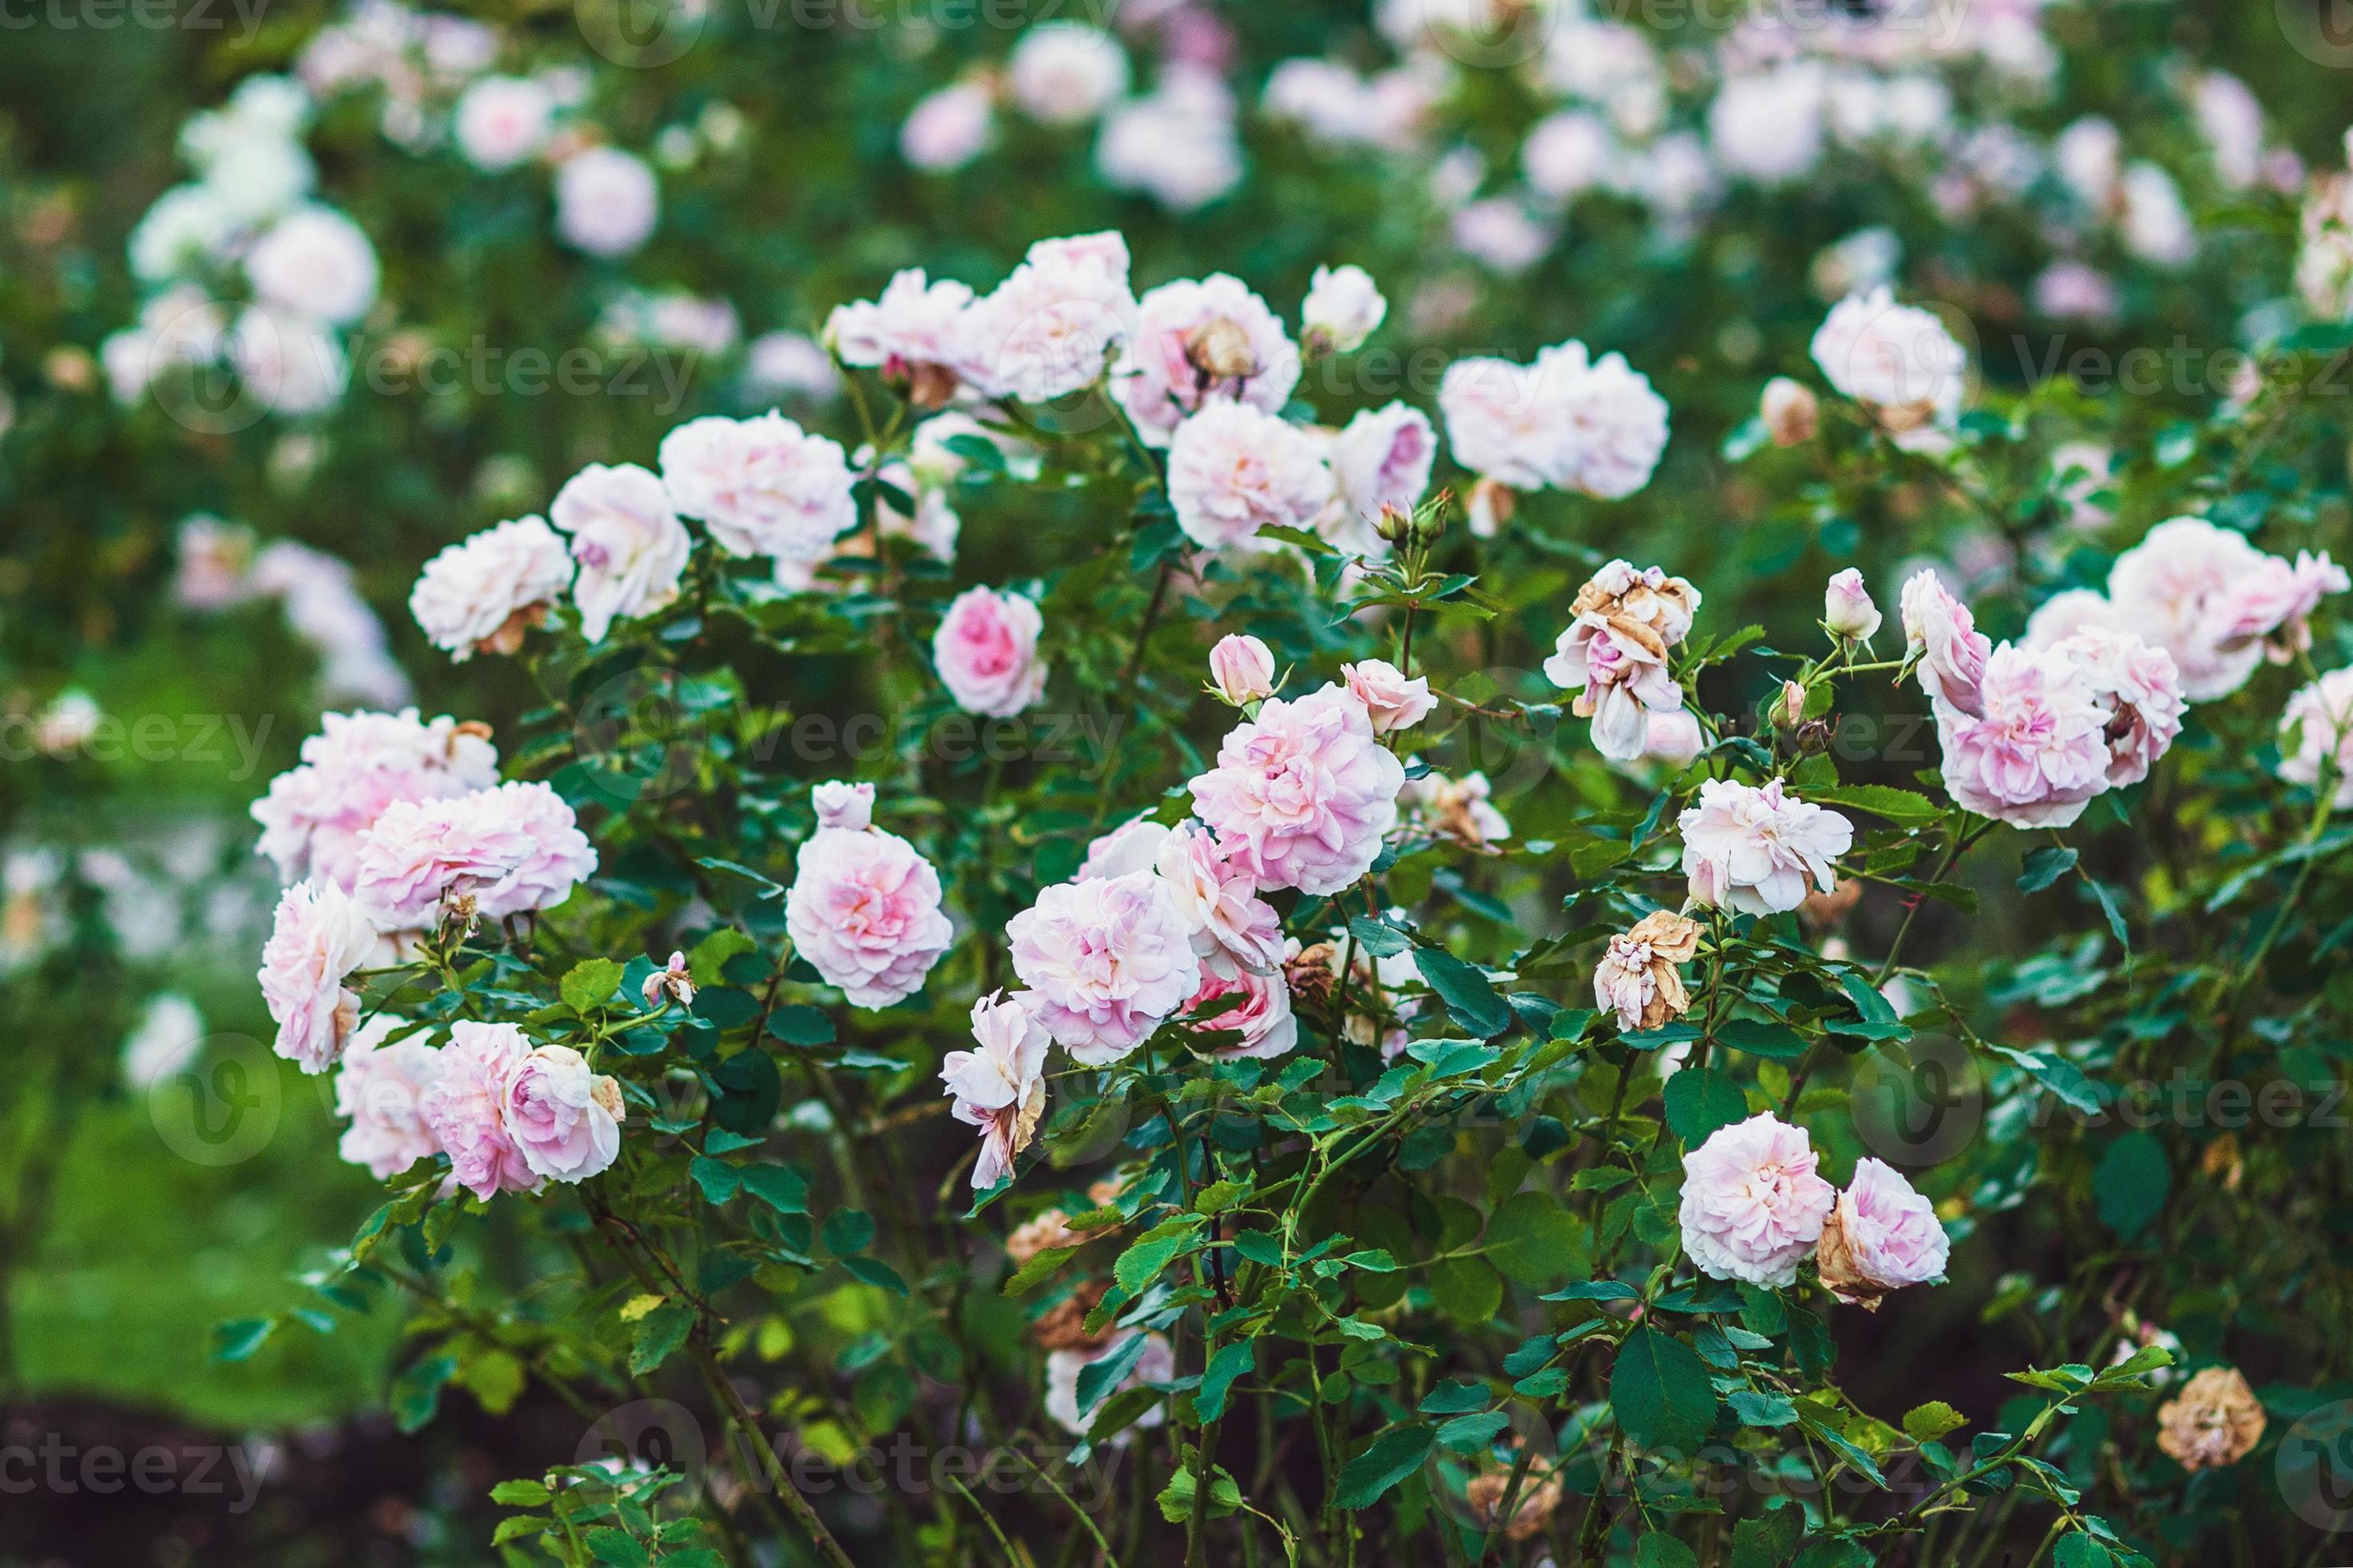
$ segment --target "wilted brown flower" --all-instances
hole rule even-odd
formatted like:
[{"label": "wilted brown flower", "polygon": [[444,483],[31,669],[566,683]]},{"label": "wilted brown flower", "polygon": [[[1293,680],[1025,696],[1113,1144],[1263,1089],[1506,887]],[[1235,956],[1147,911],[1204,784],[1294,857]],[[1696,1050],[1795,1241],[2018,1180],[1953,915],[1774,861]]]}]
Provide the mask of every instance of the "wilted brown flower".
[{"label": "wilted brown flower", "polygon": [[1015,1229],[1007,1238],[1006,1248],[1017,1268],[1024,1267],[1038,1254],[1048,1250],[1081,1245],[1087,1237],[1067,1226],[1068,1215],[1060,1208],[1050,1208],[1042,1212]]},{"label": "wilted brown flower", "polygon": [[[1524,1542],[1546,1530],[1561,1500],[1562,1489],[1557,1477],[1537,1465],[1523,1477],[1518,1494],[1513,1502],[1511,1520],[1503,1529],[1506,1540]],[[1493,1468],[1472,1476],[1465,1485],[1466,1500],[1475,1521],[1484,1528],[1493,1529],[1510,1486],[1510,1472]]]},{"label": "wilted brown flower", "polygon": [[1031,1335],[1042,1351],[1075,1350],[1098,1351],[1109,1343],[1113,1332],[1108,1328],[1101,1334],[1090,1334],[1083,1326],[1087,1316],[1108,1292],[1108,1281],[1092,1280],[1082,1282],[1071,1294],[1051,1306],[1031,1322]]},{"label": "wilted brown flower", "polygon": [[1802,921],[1815,930],[1828,929],[1840,923],[1860,900],[1862,886],[1859,879],[1848,879],[1838,882],[1830,893],[1810,892],[1799,905],[1799,911]]},{"label": "wilted brown flower", "polygon": [[1221,315],[1197,325],[1184,339],[1187,361],[1206,379],[1218,381],[1248,379],[1261,370],[1247,331],[1238,323]]},{"label": "wilted brown flower", "polygon": [[1595,993],[1600,1006],[1616,1009],[1622,1030],[1655,1029],[1687,1011],[1691,1001],[1678,966],[1693,960],[1702,928],[1697,921],[1663,909],[1646,916],[1628,931],[1613,938],[1594,973]]},{"label": "wilted brown flower", "polygon": [[1335,984],[1335,967],[1338,957],[1335,946],[1331,942],[1319,942],[1308,946],[1284,963],[1282,974],[1295,1007],[1303,1007],[1319,1012],[1327,1010]]},{"label": "wilted brown flower", "polygon": [[2176,1398],[2158,1408],[2158,1447],[2189,1471],[2232,1465],[2253,1448],[2265,1429],[2265,1416],[2250,1386],[2235,1367],[2216,1366],[2203,1369],[2189,1380]]},{"label": "wilted brown flower", "polygon": [[1807,386],[1788,377],[1775,377],[1767,383],[1760,400],[1759,417],[1775,445],[1785,447],[1800,444],[1813,437],[1818,427],[1819,405],[1817,397]]}]

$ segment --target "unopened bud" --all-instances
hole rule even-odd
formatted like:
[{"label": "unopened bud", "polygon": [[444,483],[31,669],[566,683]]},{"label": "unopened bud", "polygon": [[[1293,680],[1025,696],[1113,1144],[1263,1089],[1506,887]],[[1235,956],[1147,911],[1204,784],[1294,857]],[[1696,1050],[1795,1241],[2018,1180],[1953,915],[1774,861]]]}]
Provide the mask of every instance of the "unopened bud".
[{"label": "unopened bud", "polygon": [[1834,636],[1850,640],[1867,640],[1878,631],[1883,619],[1857,569],[1847,568],[1829,578],[1825,592],[1824,624]]},{"label": "unopened bud", "polygon": [[1785,681],[1773,713],[1773,722],[1777,728],[1794,729],[1804,721],[1808,695],[1806,688],[1796,681]]},{"label": "unopened bud", "polygon": [[1271,650],[1258,637],[1246,635],[1227,635],[1214,646],[1209,658],[1214,692],[1232,706],[1240,707],[1267,699],[1273,693],[1275,667]]},{"label": "unopened bud", "polygon": [[1801,444],[1814,437],[1818,426],[1819,406],[1815,395],[1802,384],[1787,377],[1775,377],[1766,384],[1760,399],[1759,416],[1775,445],[1785,447]]}]

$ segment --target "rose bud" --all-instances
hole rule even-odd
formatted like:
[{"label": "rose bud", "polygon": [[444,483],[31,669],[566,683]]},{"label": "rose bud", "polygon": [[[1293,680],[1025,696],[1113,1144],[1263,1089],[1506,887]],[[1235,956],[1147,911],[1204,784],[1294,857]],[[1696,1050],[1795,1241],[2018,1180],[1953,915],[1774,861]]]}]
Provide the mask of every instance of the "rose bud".
[{"label": "rose bud", "polygon": [[1775,377],[1767,384],[1760,397],[1759,416],[1775,445],[1786,447],[1803,443],[1814,437],[1818,425],[1819,405],[1815,395],[1802,384],[1787,377]]},{"label": "rose bud", "polygon": [[1847,568],[1830,577],[1825,589],[1824,624],[1834,636],[1850,640],[1868,640],[1880,627],[1883,619],[1857,569]]},{"label": "rose bud", "polygon": [[1216,694],[1233,706],[1241,707],[1271,698],[1274,689],[1274,659],[1266,644],[1252,635],[1227,635],[1210,651],[1210,668]]}]

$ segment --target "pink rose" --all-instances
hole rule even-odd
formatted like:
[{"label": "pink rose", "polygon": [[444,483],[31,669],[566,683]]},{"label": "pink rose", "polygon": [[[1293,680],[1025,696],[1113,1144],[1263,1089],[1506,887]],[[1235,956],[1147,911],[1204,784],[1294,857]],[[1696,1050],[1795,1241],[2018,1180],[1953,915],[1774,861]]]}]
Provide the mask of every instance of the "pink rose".
[{"label": "pink rose", "polygon": [[1009,717],[1034,704],[1042,696],[1049,668],[1037,651],[1043,621],[1036,604],[1023,595],[976,586],[966,590],[951,602],[934,637],[934,657],[939,673],[960,709],[987,717]]},{"label": "pink rose", "polygon": [[1386,557],[1390,546],[1374,529],[1385,509],[1409,514],[1419,505],[1429,487],[1437,448],[1436,436],[1427,415],[1402,403],[1393,402],[1381,408],[1360,411],[1332,438],[1328,458],[1337,489],[1336,515],[1328,514],[1320,530],[1340,548],[1367,557]]},{"label": "pink rose", "polygon": [[1043,403],[1081,390],[1102,379],[1112,352],[1125,342],[1138,309],[1129,285],[1130,258],[1124,237],[1108,232],[1039,241],[1030,247],[1022,264],[991,293],[975,300],[960,320],[957,374],[985,396]]},{"label": "pink rose", "polygon": [[530,1044],[515,1025],[459,1021],[451,1025],[449,1042],[438,1051],[441,1071],[420,1096],[419,1109],[427,1131],[452,1160],[452,1174],[460,1184],[486,1201],[502,1191],[531,1192],[542,1184],[507,1129],[505,1115],[510,1083],[516,1066],[530,1055]]},{"label": "pink rose", "polygon": [[258,849],[271,859],[283,881],[312,877],[348,889],[356,877],[360,837],[394,803],[468,794],[497,784],[497,752],[487,738],[487,728],[445,717],[423,722],[413,707],[396,713],[358,712],[324,714],[321,732],[303,741],[299,766],[273,779],[266,796],[251,806],[251,816],[264,827]]},{"label": "pink rose", "polygon": [[1155,874],[1168,889],[1206,971],[1222,975],[1240,969],[1270,973],[1281,966],[1285,942],[1277,911],[1257,895],[1254,879],[1219,848],[1213,833],[1189,823],[1165,836],[1160,841],[1154,864]]},{"label": "pink rose", "polygon": [[[1238,968],[1229,974],[1205,970],[1201,985],[1186,1008],[1194,1018],[1186,1026],[1196,1034],[1238,1032],[1240,1039],[1212,1047],[1208,1053],[1217,1059],[1270,1058],[1288,1054],[1297,1046],[1297,1026],[1288,985],[1280,970],[1261,973]],[[1229,997],[1241,998],[1219,1007],[1218,1004]]]},{"label": "pink rose", "polygon": [[1988,639],[1976,630],[1970,611],[1945,589],[1934,571],[1923,570],[1905,582],[1901,594],[1901,615],[1907,642],[1907,658],[1915,661],[1922,691],[1967,715],[1980,713],[1984,705],[1978,689],[1991,648]]},{"label": "pink rose", "polygon": [[495,921],[555,906],[597,868],[597,858],[569,807],[546,783],[512,782],[464,796],[395,805],[363,836],[354,894],[385,930],[426,930],[462,909],[471,917]]},{"label": "pink rose", "polygon": [[571,585],[575,565],[561,537],[541,517],[530,516],[501,523],[444,549],[427,563],[408,599],[412,615],[431,641],[462,663],[479,650],[511,654],[521,648],[524,634]]},{"label": "pink rose", "polygon": [[1583,585],[1572,605],[1572,621],[1556,640],[1555,653],[1544,662],[1544,674],[1556,685],[1577,693],[1571,710],[1592,720],[1595,746],[1604,756],[1629,762],[1642,755],[1648,738],[1648,715],[1682,709],[1684,692],[1667,669],[1667,654],[1687,636],[1702,597],[1691,584],[1655,566],[1638,571],[1622,560],[1612,560]]},{"label": "pink rose", "polygon": [[1256,407],[1218,397],[1176,426],[1168,458],[1168,495],[1181,530],[1196,543],[1212,550],[1250,544],[1263,526],[1310,529],[1334,497],[1334,480],[1309,434]]},{"label": "pink rose", "polygon": [[416,1034],[388,1045],[380,1042],[403,1021],[380,1014],[362,1026],[345,1049],[335,1082],[336,1112],[350,1121],[338,1144],[340,1156],[346,1163],[365,1167],[380,1180],[397,1175],[418,1161],[442,1152],[441,1145],[421,1116],[422,1095],[443,1071],[443,1057]]},{"label": "pink rose", "polygon": [[1239,708],[1271,697],[1274,688],[1275,662],[1271,652],[1264,642],[1251,635],[1227,635],[1213,647],[1209,660],[1214,689],[1227,703]]},{"label": "pink rose", "polygon": [[1201,972],[1186,925],[1167,888],[1148,871],[1051,886],[1041,890],[1035,904],[1013,917],[1006,928],[1014,970],[1034,993],[1029,1004],[1053,1037],[1084,1066],[1103,1066],[1126,1056],[1198,991]]},{"label": "pink rose", "polygon": [[1397,668],[1382,660],[1371,659],[1341,667],[1346,689],[1366,707],[1376,734],[1387,734],[1419,724],[1437,705],[1426,678],[1407,679]]},{"label": "pink rose", "polygon": [[1378,854],[1383,836],[1396,825],[1404,767],[1375,738],[1371,718],[1362,702],[1341,688],[1328,686],[1300,700],[1264,701],[1255,719],[1238,725],[1222,742],[1214,769],[1189,782],[1197,811],[1217,834],[1224,852],[1265,888],[1293,887],[1316,897],[1335,893],[1362,878]]},{"label": "pink rose", "polygon": [[1071,879],[1077,881],[1124,876],[1151,868],[1172,830],[1146,816],[1138,816],[1092,840],[1080,866]]},{"label": "pink rose", "polygon": [[1867,641],[1881,626],[1883,619],[1858,569],[1847,568],[1832,575],[1825,588],[1824,624],[1834,636],[1846,640]]},{"label": "pink rose", "polygon": [[676,600],[692,543],[659,479],[642,467],[591,465],[565,483],[550,507],[550,522],[571,538],[570,551],[579,567],[573,589],[583,636],[591,643],[602,642],[615,619],[651,615]]},{"label": "pink rose", "polygon": [[1216,398],[1231,400],[1272,415],[1283,408],[1301,374],[1300,356],[1270,306],[1239,279],[1219,272],[1201,280],[1178,280],[1150,290],[1139,300],[1136,326],[1112,374],[1114,392],[1146,443],[1166,446],[1184,417]]},{"label": "pink rose", "polygon": [[1946,788],[1967,809],[2021,826],[2065,826],[2074,822],[2088,801],[2108,786],[2109,751],[2105,733],[2107,719],[2084,670],[2059,650],[2033,651],[2004,643],[1988,659],[1979,686],[1979,712],[1973,716],[1940,700],[1936,706]]},{"label": "pink rose", "polygon": [[2056,643],[2054,651],[2083,672],[2094,703],[2105,718],[2103,732],[2108,752],[2107,784],[2119,788],[2142,780],[2179,733],[2185,706],[2179,673],[2169,654],[2130,633],[2087,626]]},{"label": "pink rose", "polygon": [[1876,1311],[1882,1295],[1891,1290],[1936,1279],[1945,1273],[1950,1243],[1929,1202],[1897,1172],[1874,1157],[1859,1160],[1853,1178],[1825,1220],[1819,1238],[1818,1261],[1821,1281],[1841,1300]]},{"label": "pink rose", "polygon": [[942,910],[942,889],[935,868],[903,838],[871,826],[871,785],[850,787],[837,784],[820,784],[814,793],[820,826],[800,850],[794,880],[786,894],[786,929],[797,951],[857,1006],[887,1007],[913,994],[953,940],[953,928]]},{"label": "pink rose", "polygon": [[974,298],[970,288],[950,279],[930,280],[922,268],[896,272],[875,301],[860,300],[836,308],[827,321],[826,338],[846,365],[875,368],[893,385],[931,393],[955,390],[954,370],[964,314]]},{"label": "pink rose", "polygon": [[939,1074],[953,1099],[952,1116],[981,1130],[982,1146],[971,1181],[976,1190],[991,1188],[1011,1173],[1014,1158],[1031,1142],[1047,1101],[1044,1065],[1050,1037],[1027,1005],[1025,993],[1008,1000],[1001,990],[976,1000],[971,1011],[972,1031],[980,1049],[948,1051]]},{"label": "pink rose", "polygon": [[607,1170],[618,1156],[620,1123],[627,1114],[617,1079],[593,1073],[581,1053],[568,1047],[543,1044],[511,1060],[501,1112],[506,1134],[526,1168],[537,1177],[575,1184]]},{"label": "pink rose", "polygon": [[1832,862],[1852,846],[1852,825],[1840,814],[1786,795],[1783,782],[1777,777],[1760,789],[1727,779],[1703,782],[1696,804],[1681,814],[1677,823],[1684,840],[1683,864],[1694,901],[1743,913],[1767,914],[1795,909],[1811,889],[1829,893],[1836,884]]},{"label": "pink rose", "polygon": [[835,541],[858,522],[852,490],[856,478],[839,444],[773,412],[747,421],[714,416],[691,420],[672,429],[661,441],[659,458],[663,485],[678,514],[702,521],[716,542],[730,554],[816,562],[830,553]]},{"label": "pink rose", "polygon": [[271,935],[265,944],[258,978],[269,1013],[278,1026],[273,1049],[311,1074],[322,1073],[335,1063],[358,1025],[359,997],[343,984],[346,977],[367,962],[378,941],[378,931],[359,902],[334,884],[303,881],[286,889],[277,905]]},{"label": "pink rose", "polygon": [[2328,671],[2291,696],[2283,711],[2279,727],[2282,757],[2277,771],[2283,781],[2317,789],[2327,775],[2337,807],[2353,806],[2353,668]]},{"label": "pink rose", "polygon": [[1784,1289],[1794,1283],[1799,1264],[1813,1251],[1838,1194],[1816,1172],[1817,1159],[1805,1131],[1784,1123],[1768,1111],[1718,1129],[1698,1149],[1686,1154],[1679,1218],[1683,1249],[1704,1275]]}]

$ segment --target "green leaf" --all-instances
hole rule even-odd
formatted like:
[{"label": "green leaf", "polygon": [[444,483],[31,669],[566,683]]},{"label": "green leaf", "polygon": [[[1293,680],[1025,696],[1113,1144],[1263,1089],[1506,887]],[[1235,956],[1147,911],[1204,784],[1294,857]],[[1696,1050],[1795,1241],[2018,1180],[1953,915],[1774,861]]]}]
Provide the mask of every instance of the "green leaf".
[{"label": "green leaf", "polygon": [[1699,1568],[1697,1557],[1689,1547],[1672,1536],[1654,1531],[1641,1537],[1637,1543],[1634,1560],[1637,1568]]},{"label": "green leaf", "polygon": [[877,1227],[874,1218],[863,1210],[845,1207],[828,1215],[823,1224],[821,1233],[826,1247],[839,1258],[862,1252],[873,1242]]},{"label": "green leaf", "polygon": [[2088,1533],[2076,1531],[2062,1537],[2053,1550],[2053,1568],[2114,1568],[2115,1559],[2103,1544]]},{"label": "green leaf", "polygon": [[690,1162],[689,1172],[700,1189],[706,1202],[714,1205],[725,1205],[741,1190],[743,1172],[737,1167],[706,1156],[697,1156]]},{"label": "green leaf", "polygon": [[1049,1279],[1080,1249],[1076,1246],[1045,1249],[1032,1256],[1001,1288],[1000,1294],[1009,1298],[1019,1298],[1031,1292]]},{"label": "green leaf", "polygon": [[2128,1132],[2110,1145],[2093,1173],[2093,1189],[2099,1215],[2123,1239],[2129,1240],[2162,1210],[2169,1193],[2170,1173],[2163,1145],[2152,1132],[2144,1130]]},{"label": "green leaf", "polygon": [[544,1504],[550,1500],[552,1494],[544,1484],[537,1480],[524,1479],[502,1481],[492,1488],[490,1495],[492,1501],[503,1506],[527,1508]]},{"label": "green leaf", "polygon": [[1715,1130],[1745,1120],[1749,1112],[1746,1096],[1736,1079],[1717,1068],[1683,1068],[1669,1079],[1664,1089],[1665,1115],[1670,1130],[1689,1147],[1697,1147]]},{"label": "green leaf", "polygon": [[1803,1515],[1798,1507],[1792,1505],[1768,1509],[1759,1515],[1740,1521],[1734,1529],[1732,1568],[1784,1568],[1793,1558],[1803,1527]]},{"label": "green leaf", "polygon": [[1771,1428],[1791,1426],[1798,1424],[1799,1415],[1793,1403],[1785,1395],[1776,1393],[1742,1389],[1729,1394],[1726,1398],[1737,1417],[1745,1426]]},{"label": "green leaf", "polygon": [[842,1268],[854,1278],[864,1283],[904,1297],[912,1293],[902,1276],[880,1259],[863,1256],[850,1256],[839,1259]]},{"label": "green leaf", "polygon": [[238,1362],[249,1358],[273,1333],[277,1325],[273,1319],[245,1319],[220,1323],[213,1329],[215,1360],[225,1362]]},{"label": "green leaf", "polygon": [[1492,1394],[1485,1384],[1451,1378],[1438,1384],[1420,1403],[1417,1408],[1422,1414],[1436,1415],[1454,1415],[1483,1409],[1491,1404]]},{"label": "green leaf", "polygon": [[1967,1425],[1967,1418],[1947,1403],[1933,1401],[1915,1407],[1905,1415],[1902,1424],[1905,1431],[1916,1441],[1925,1443],[1937,1440]]},{"label": "green leaf", "polygon": [[1195,1410],[1204,1423],[1221,1419],[1231,1385],[1254,1366],[1254,1344],[1244,1339],[1221,1346],[1204,1369],[1195,1397]]},{"label": "green leaf", "polygon": [[806,1180],[796,1171],[781,1165],[756,1164],[740,1168],[742,1187],[782,1214],[801,1215],[807,1213],[807,1191]]},{"label": "green leaf", "polygon": [[1916,826],[1933,822],[1943,815],[1943,808],[1926,795],[1883,785],[1863,784],[1808,791],[1805,797],[1811,804],[1846,807],[1870,813],[1898,826]]},{"label": "green leaf", "polygon": [[1083,1418],[1133,1372],[1141,1360],[1148,1342],[1148,1335],[1135,1331],[1108,1354],[1081,1369],[1076,1390],[1078,1410]]},{"label": "green leaf", "polygon": [[1617,1352],[1610,1377],[1609,1402],[1626,1436],[1643,1448],[1671,1450],[1687,1455],[1695,1452],[1714,1421],[1718,1404],[1704,1363],[1688,1344],[1656,1329],[1643,1325],[1629,1333]]},{"label": "green leaf", "polygon": [[1430,1271],[1430,1289],[1439,1310],[1464,1324],[1482,1324],[1491,1319],[1503,1303],[1504,1282],[1494,1268],[1480,1258],[1465,1257],[1444,1259],[1433,1265]]},{"label": "green leaf", "polygon": [[1531,1191],[1515,1194],[1503,1203],[1486,1226],[1487,1260],[1506,1278],[1523,1284],[1546,1283],[1586,1268],[1588,1261],[1586,1226],[1548,1193]]},{"label": "green leaf", "polygon": [[585,1014],[609,1002],[623,979],[623,965],[610,959],[599,957],[587,960],[576,965],[565,975],[560,985],[560,994],[565,1004],[577,1013]]},{"label": "green leaf", "polygon": [[1722,1025],[1716,1030],[1715,1038],[1730,1047],[1774,1060],[1795,1061],[1804,1057],[1809,1047],[1806,1039],[1789,1026],[1767,1019],[1735,1019]]},{"label": "green leaf", "polygon": [[1335,1498],[1336,1506],[1346,1510],[1366,1508],[1419,1468],[1434,1444],[1434,1434],[1428,1425],[1417,1422],[1394,1427],[1381,1435],[1343,1467]]},{"label": "green leaf", "polygon": [[[1198,1459],[1189,1457],[1187,1466],[1178,1468],[1155,1499],[1164,1520],[1172,1524],[1187,1522],[1192,1517],[1198,1483],[1190,1465]],[[1208,1518],[1222,1518],[1240,1510],[1243,1500],[1238,1484],[1227,1470],[1218,1466],[1212,1469],[1210,1490],[1205,1512]]]},{"label": "green leaf", "polygon": [[587,1531],[585,1540],[591,1555],[597,1563],[607,1564],[612,1568],[645,1568],[652,1562],[646,1547],[625,1531],[610,1527],[600,1527]]},{"label": "green leaf", "polygon": [[628,1360],[630,1373],[641,1376],[651,1373],[683,1343],[693,1324],[693,1313],[688,1307],[675,1302],[666,1302],[639,1319]]},{"label": "green leaf", "polygon": [[2046,845],[2033,849],[2025,857],[2017,885],[2021,891],[2030,894],[2046,889],[2054,884],[2075,866],[2079,858],[2076,849],[2068,847]]},{"label": "green leaf", "polygon": [[1508,1004],[1496,993],[1482,971],[1443,949],[1417,945],[1412,954],[1417,967],[1432,990],[1446,1003],[1451,1016],[1461,1026],[1482,1039],[1500,1035],[1511,1027],[1514,1017]]},{"label": "green leaf", "polygon": [[1198,1245],[1198,1229],[1188,1226],[1165,1235],[1155,1229],[1130,1246],[1114,1262],[1113,1273],[1118,1285],[1132,1297],[1141,1294],[1176,1258]]}]

